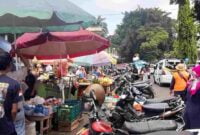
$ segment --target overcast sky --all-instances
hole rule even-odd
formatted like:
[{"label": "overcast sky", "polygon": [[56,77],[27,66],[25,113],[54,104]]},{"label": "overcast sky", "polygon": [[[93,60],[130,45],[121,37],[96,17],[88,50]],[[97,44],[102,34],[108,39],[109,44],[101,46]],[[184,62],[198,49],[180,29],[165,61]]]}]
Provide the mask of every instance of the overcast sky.
[{"label": "overcast sky", "polygon": [[169,5],[169,0],[69,0],[74,3],[78,6],[85,10],[96,17],[99,15],[106,18],[106,23],[108,24],[109,34],[113,34],[116,28],[117,24],[120,24],[122,21],[123,15],[122,13],[126,11],[129,11],[134,10],[139,6],[145,8],[153,7],[157,7],[161,9],[171,13],[170,17],[175,18],[177,17],[177,12],[178,7],[175,5]]}]

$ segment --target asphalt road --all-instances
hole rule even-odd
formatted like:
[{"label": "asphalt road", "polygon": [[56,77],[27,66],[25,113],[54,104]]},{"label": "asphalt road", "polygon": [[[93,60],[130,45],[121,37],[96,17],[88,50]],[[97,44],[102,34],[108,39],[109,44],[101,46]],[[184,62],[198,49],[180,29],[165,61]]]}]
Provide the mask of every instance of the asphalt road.
[{"label": "asphalt road", "polygon": [[155,84],[153,84],[153,88],[155,93],[155,97],[158,98],[165,98],[170,96],[170,92],[169,87],[171,86],[167,85],[163,85],[161,88],[159,85]]}]

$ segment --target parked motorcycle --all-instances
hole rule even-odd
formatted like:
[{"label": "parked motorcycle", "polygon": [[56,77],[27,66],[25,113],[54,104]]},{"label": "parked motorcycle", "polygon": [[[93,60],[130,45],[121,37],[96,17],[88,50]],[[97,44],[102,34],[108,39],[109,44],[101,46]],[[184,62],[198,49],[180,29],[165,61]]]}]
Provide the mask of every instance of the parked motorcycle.
[{"label": "parked motorcycle", "polygon": [[96,105],[96,97],[93,91],[91,91],[90,94],[89,98],[87,99],[91,104],[91,108],[92,110],[90,114],[88,128],[81,133],[78,134],[81,135],[129,135],[129,134],[125,132],[127,131],[119,130],[121,129],[117,130],[114,130],[109,123],[103,120],[99,117],[99,110],[97,106]]},{"label": "parked motorcycle", "polygon": [[[142,98],[138,96],[138,93],[141,93],[135,89],[126,89],[128,90],[122,94],[124,94],[117,103],[116,106],[117,106],[113,112],[111,117],[110,120],[116,128],[119,128],[123,126],[124,124],[124,122],[135,122],[148,121],[155,120],[174,119],[178,122],[182,122],[182,126],[183,124],[184,125],[182,117],[182,113],[184,108],[184,104],[181,100],[181,98],[176,98],[176,100],[172,98],[171,100],[164,100],[169,103],[148,103],[148,101],[145,105],[145,101],[146,102],[144,97]],[[136,111],[133,107],[134,102],[141,103],[142,101],[144,105],[142,105],[142,108],[145,109],[141,112]],[[169,107],[167,108],[165,110],[165,107]],[[183,126],[182,127],[179,128],[183,128]]]}]

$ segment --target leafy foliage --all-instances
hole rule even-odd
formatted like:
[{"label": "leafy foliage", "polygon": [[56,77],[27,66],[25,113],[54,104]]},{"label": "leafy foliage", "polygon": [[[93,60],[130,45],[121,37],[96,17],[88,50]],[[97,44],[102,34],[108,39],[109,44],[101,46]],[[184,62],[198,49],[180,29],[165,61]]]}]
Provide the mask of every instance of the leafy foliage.
[{"label": "leafy foliage", "polygon": [[172,50],[172,45],[174,37],[174,31],[173,26],[175,21],[168,17],[168,13],[165,12],[157,8],[151,8],[147,9],[139,8],[137,10],[129,12],[126,12],[121,25],[118,25],[117,29],[114,36],[112,36],[112,41],[115,45],[119,45],[119,52],[122,58],[123,57],[124,57],[126,61],[131,61],[133,56],[135,53],[139,53],[141,58],[145,60],[152,61],[164,57],[164,52],[168,52]]},{"label": "leafy foliage", "polygon": [[170,0],[170,4],[184,4],[184,0]]},{"label": "leafy foliage", "polygon": [[192,11],[190,8],[190,1],[188,0],[183,0],[183,3],[185,4],[179,4],[178,22],[178,36],[177,41],[175,41],[174,45],[174,49],[176,56],[180,57],[181,58],[189,58],[190,62],[191,63],[195,63],[195,62],[197,58],[197,41],[196,43],[197,36],[196,38],[197,33],[197,29],[194,23],[194,20],[192,15]]},{"label": "leafy foliage", "polygon": [[[160,44],[168,39],[168,34],[163,28],[159,27],[154,27],[156,28],[152,27],[148,28],[143,27],[139,29],[139,36],[137,37],[141,37],[143,40],[142,44],[141,42],[140,51],[143,55],[144,54],[143,56],[145,60],[149,61],[153,60],[157,60],[155,59],[160,56],[162,52],[161,50],[157,49]],[[151,55],[148,54],[150,53]]]}]

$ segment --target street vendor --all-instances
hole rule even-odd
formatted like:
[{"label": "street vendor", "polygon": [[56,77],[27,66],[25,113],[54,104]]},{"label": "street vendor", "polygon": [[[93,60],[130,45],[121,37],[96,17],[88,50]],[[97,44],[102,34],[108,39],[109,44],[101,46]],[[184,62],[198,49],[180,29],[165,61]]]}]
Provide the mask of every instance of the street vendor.
[{"label": "street vendor", "polygon": [[40,72],[38,68],[37,64],[34,64],[32,68],[30,69],[32,74],[36,76],[39,76]]},{"label": "street vendor", "polygon": [[96,67],[95,69],[94,67],[94,70],[92,74],[96,76],[97,77],[103,76],[103,72],[101,68]]},{"label": "street vendor", "polygon": [[63,77],[67,75],[68,65],[66,62],[61,62],[57,65],[57,69],[56,73],[58,78],[59,78]]},{"label": "street vendor", "polygon": [[28,90],[27,88],[24,94],[25,101],[30,100],[30,99],[35,97],[37,93],[35,89],[36,79],[36,78],[33,74],[30,73],[26,76],[25,81],[25,82],[28,87]]},{"label": "street vendor", "polygon": [[84,67],[79,66],[77,72],[76,70],[76,75],[80,78],[82,78],[80,79],[86,78],[86,72]]}]

